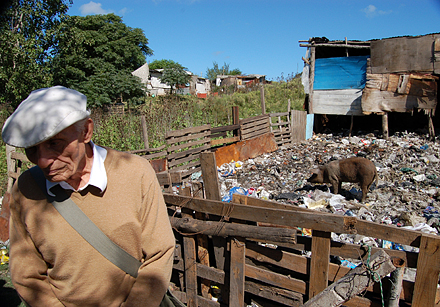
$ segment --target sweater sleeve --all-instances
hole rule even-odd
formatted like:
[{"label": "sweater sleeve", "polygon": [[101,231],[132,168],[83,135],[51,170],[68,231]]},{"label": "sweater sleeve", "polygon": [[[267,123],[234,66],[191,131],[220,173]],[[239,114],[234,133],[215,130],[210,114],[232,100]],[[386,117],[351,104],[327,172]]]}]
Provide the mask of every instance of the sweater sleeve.
[{"label": "sweater sleeve", "polygon": [[19,198],[17,198],[18,192],[17,184],[15,184],[12,194],[10,207],[11,211],[9,233],[10,231],[10,268],[13,285],[20,296],[29,306],[64,306],[57,298],[53,292],[47,278],[47,272],[48,268],[46,263],[35,246],[25,226],[21,217],[21,208]]},{"label": "sweater sleeve", "polygon": [[155,307],[159,306],[168,287],[171,276],[172,270],[175,241],[174,235],[171,227],[161,189],[157,181],[154,171],[150,169],[143,181],[148,182],[143,198],[143,205],[141,210],[142,228],[142,251],[144,256],[144,260],[138,272],[138,276],[125,302],[122,306],[126,307],[133,306],[150,306]]}]

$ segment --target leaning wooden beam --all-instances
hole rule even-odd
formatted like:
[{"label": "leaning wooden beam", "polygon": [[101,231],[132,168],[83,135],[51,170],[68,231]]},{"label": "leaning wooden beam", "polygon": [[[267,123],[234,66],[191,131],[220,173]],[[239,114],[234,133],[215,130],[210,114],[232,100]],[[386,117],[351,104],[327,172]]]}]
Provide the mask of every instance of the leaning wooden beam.
[{"label": "leaning wooden beam", "polygon": [[181,232],[184,232],[190,234],[201,233],[205,235],[226,237],[231,236],[240,236],[252,239],[286,243],[296,243],[296,230],[293,229],[264,227],[242,224],[235,224],[220,222],[205,221],[188,218],[179,218],[173,217],[170,218],[172,226]]},{"label": "leaning wooden beam", "polygon": [[391,273],[391,277],[390,279],[391,283],[391,287],[389,293],[389,295],[387,301],[387,306],[390,307],[399,307],[399,303],[401,295],[402,289],[403,278],[405,267],[405,261],[402,259],[398,258],[394,258],[393,263],[396,268],[396,270]]},{"label": "leaning wooden beam", "polygon": [[305,303],[302,307],[319,306],[325,306],[330,307],[339,306],[364,290],[374,283],[378,278],[382,278],[395,270],[396,268],[388,254],[384,251],[379,251],[371,257],[369,264],[361,265],[358,266],[345,276]]}]

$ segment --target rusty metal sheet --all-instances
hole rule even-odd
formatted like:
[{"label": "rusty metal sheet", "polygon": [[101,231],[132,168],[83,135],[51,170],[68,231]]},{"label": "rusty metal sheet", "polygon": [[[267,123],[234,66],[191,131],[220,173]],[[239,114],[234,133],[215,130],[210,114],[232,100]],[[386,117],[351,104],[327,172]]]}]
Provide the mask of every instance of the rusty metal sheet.
[{"label": "rusty metal sheet", "polygon": [[267,133],[260,136],[233,144],[219,148],[215,151],[215,155],[216,161],[217,166],[221,166],[222,164],[231,162],[232,160],[237,161],[244,161],[248,159],[253,158],[265,153],[269,153],[277,150],[278,148],[276,143],[275,138],[273,133]]},{"label": "rusty metal sheet", "polygon": [[150,160],[150,164],[151,164],[156,173],[162,172],[167,170],[167,159],[165,158],[160,159]]}]

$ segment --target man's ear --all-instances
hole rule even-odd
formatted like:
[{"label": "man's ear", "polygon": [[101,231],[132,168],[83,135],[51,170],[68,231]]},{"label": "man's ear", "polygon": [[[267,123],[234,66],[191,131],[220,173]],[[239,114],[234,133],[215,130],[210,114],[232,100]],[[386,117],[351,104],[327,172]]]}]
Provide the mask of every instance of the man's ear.
[{"label": "man's ear", "polygon": [[84,132],[83,130],[84,139],[84,143],[89,143],[91,140],[93,134],[94,124],[93,120],[90,118],[88,118],[84,126]]}]

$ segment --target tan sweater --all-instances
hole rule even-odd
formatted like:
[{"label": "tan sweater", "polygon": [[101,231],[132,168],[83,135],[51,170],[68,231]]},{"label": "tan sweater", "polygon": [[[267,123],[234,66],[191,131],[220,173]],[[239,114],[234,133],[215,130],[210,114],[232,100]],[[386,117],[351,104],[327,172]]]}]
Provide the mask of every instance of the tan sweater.
[{"label": "tan sweater", "polygon": [[87,187],[83,192],[73,192],[71,198],[82,210],[110,239],[136,258],[144,260],[136,279],[124,272],[105,258],[83,239],[46,200],[43,193],[28,172],[23,173],[13,188],[11,204],[10,235],[10,267],[13,283],[21,297],[31,306],[155,306],[159,305],[168,285],[171,275],[175,239],[170,225],[164,200],[154,172],[148,161],[140,157],[109,149],[105,163],[108,179],[107,190],[102,194],[93,187]]}]

